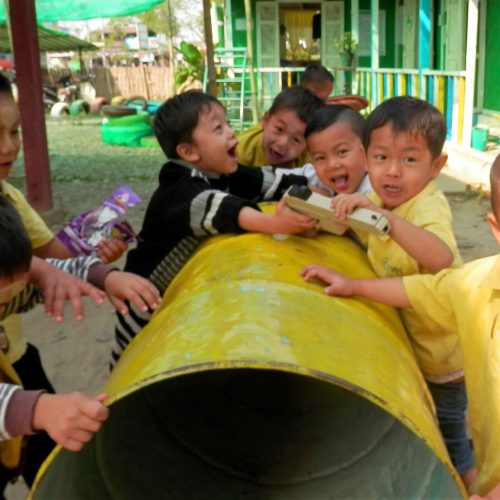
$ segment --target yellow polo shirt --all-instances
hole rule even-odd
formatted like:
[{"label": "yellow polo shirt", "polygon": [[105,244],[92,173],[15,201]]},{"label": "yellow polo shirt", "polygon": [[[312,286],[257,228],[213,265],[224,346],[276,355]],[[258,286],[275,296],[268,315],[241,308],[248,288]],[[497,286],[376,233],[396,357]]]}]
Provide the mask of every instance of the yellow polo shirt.
[{"label": "yellow polo shirt", "polygon": [[457,331],[463,358],[471,428],[475,454],[480,474],[473,484],[473,491],[483,495],[500,482],[500,256],[494,256],[470,262],[460,269],[442,271],[436,275],[414,276],[405,277],[403,282],[406,292],[414,310],[428,321],[435,321],[444,331]]},{"label": "yellow polo shirt", "polygon": [[[414,311],[402,311],[402,318],[408,333],[419,366],[425,378],[430,381],[441,383],[453,380],[462,375],[462,362],[457,333],[452,331],[436,331],[436,325],[428,322]],[[450,249],[454,256],[452,268],[461,267],[462,263],[453,231],[452,214],[447,200],[434,181],[430,181],[420,193],[392,211],[397,216],[438,236]],[[368,258],[376,274],[380,277],[391,277],[430,273],[430,271],[419,265],[417,261],[411,257],[391,238],[384,238],[371,234],[362,233],[358,235],[367,248]],[[374,192],[369,197],[380,207],[382,202]]]},{"label": "yellow polo shirt", "polygon": [[[10,203],[14,206],[21,216],[22,220],[32,244],[32,247],[36,249],[50,242],[55,236],[39,215],[29,204],[25,197],[21,192],[6,181],[0,181],[0,190]],[[22,334],[22,323],[20,315],[12,315],[0,323],[0,326],[4,328],[6,334],[9,340],[9,350],[7,354],[9,361],[12,363],[16,362],[26,351],[27,344]]]},{"label": "yellow polo shirt", "polygon": [[[260,124],[258,124],[241,133],[238,137],[239,144],[238,142],[237,150],[238,162],[243,165],[250,166],[265,166],[269,165],[264,153],[263,146],[263,134],[264,130]],[[304,153],[288,166],[289,168],[293,168],[302,166],[308,162],[308,157],[307,153]]]}]

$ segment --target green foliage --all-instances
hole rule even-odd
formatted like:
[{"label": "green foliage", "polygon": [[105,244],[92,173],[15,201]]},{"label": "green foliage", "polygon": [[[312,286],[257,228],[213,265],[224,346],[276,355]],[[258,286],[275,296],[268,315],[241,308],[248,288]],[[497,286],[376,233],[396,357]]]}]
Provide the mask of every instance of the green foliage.
[{"label": "green foliage", "polygon": [[177,87],[186,81],[189,76],[191,76],[196,80],[202,81],[204,70],[204,57],[197,47],[190,43],[182,41],[180,45],[176,50],[178,52],[183,56],[183,63],[177,66],[175,78],[176,84]]},{"label": "green foliage", "polygon": [[343,36],[337,40],[336,40],[334,44],[336,48],[337,48],[342,52],[348,54],[354,54],[356,51],[358,46],[358,42],[351,32],[344,32]]}]

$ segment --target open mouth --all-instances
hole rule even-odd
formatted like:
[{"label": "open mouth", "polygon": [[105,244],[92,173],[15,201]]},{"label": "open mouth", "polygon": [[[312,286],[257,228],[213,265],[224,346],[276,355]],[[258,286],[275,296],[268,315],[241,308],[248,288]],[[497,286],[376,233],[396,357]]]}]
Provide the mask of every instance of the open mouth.
[{"label": "open mouth", "polygon": [[278,163],[282,161],[283,161],[284,155],[280,153],[272,148],[269,148],[268,151],[273,163]]},{"label": "open mouth", "polygon": [[236,149],[237,145],[235,145],[228,150],[228,154],[232,160],[237,161],[238,159],[237,152],[236,154]]},{"label": "open mouth", "polygon": [[383,188],[386,192],[393,194],[397,194],[401,192],[401,190],[399,186],[391,185],[384,185]]},{"label": "open mouth", "polygon": [[343,175],[339,176],[336,176],[330,179],[331,182],[335,191],[343,191],[347,190],[349,186],[349,181],[348,183],[349,178],[348,175]]}]

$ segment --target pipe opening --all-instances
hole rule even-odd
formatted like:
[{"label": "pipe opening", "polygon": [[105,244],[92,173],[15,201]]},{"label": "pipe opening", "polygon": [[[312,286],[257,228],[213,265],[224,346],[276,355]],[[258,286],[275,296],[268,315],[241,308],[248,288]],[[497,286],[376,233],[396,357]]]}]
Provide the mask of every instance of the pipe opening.
[{"label": "pipe opening", "polygon": [[34,498],[135,499],[139,498],[200,499],[271,498],[284,499],[360,498],[440,498],[460,495],[457,486],[446,468],[420,438],[389,414],[359,395],[336,385],[304,375],[274,370],[244,369],[207,370],[161,381],[141,388],[112,405],[109,419],[92,441],[79,453],[61,452],[55,457],[42,477]]}]

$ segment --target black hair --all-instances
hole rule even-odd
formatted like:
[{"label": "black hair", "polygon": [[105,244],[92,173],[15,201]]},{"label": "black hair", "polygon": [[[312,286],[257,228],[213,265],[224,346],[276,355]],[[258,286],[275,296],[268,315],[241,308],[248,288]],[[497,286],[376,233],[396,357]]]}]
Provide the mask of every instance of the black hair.
[{"label": "black hair", "polygon": [[17,275],[28,271],[31,265],[32,251],[32,246],[29,237],[18,212],[3,195],[0,195],[0,277],[8,279],[12,279]]},{"label": "black hair", "polygon": [[421,134],[426,140],[433,159],[437,158],[441,153],[446,137],[446,124],[443,116],[438,109],[429,103],[423,100],[409,96],[399,96],[385,100],[371,112],[366,121],[366,126],[364,138],[364,145],[367,150],[370,142],[371,135],[374,130],[384,126],[389,123],[395,133],[408,133]]},{"label": "black hair", "polygon": [[0,73],[0,94],[7,94],[11,97],[13,97],[12,86],[8,78],[4,76],[4,75]]},{"label": "black hair", "polygon": [[316,111],[311,118],[306,128],[305,135],[306,138],[312,134],[322,131],[336,123],[347,123],[355,134],[363,141],[365,127],[366,123],[361,114],[349,107],[344,105],[326,105]]},{"label": "black hair", "polygon": [[192,140],[192,135],[194,130],[198,124],[200,113],[215,105],[222,107],[222,104],[215,98],[198,90],[191,90],[170,98],[161,105],[157,111],[154,122],[154,129],[157,139],[167,158],[178,159],[177,146],[183,143],[190,143]]},{"label": "black hair", "polygon": [[318,63],[312,63],[307,65],[304,71],[301,76],[301,85],[303,86],[309,83],[320,83],[327,82],[334,83],[334,77],[332,73],[325,67]]},{"label": "black hair", "polygon": [[292,86],[284,89],[276,96],[268,113],[271,116],[282,109],[290,110],[295,112],[301,121],[307,124],[309,119],[316,110],[324,106],[324,102],[315,95],[309,90],[301,86]]},{"label": "black hair", "polygon": [[491,203],[492,211],[498,223],[500,223],[500,154],[495,159],[491,167],[490,174]]}]

